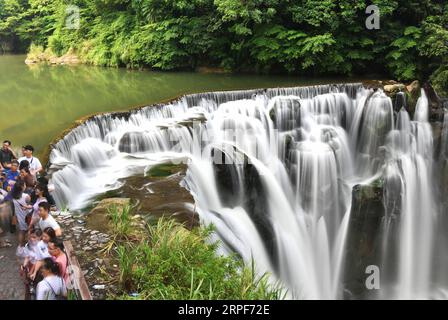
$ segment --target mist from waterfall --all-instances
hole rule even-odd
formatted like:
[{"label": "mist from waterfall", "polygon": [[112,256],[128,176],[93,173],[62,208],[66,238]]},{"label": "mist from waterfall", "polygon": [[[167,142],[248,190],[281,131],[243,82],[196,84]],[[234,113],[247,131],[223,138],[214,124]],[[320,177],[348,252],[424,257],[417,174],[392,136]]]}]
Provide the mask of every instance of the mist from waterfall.
[{"label": "mist from waterfall", "polygon": [[429,122],[429,104],[423,89],[412,120],[405,108],[395,113],[392,100],[380,90],[366,89],[359,83],[308,87],[209,93],[186,96],[170,104],[145,108],[122,115],[108,114],[94,117],[73,130],[55,145],[50,158],[53,183],[56,189],[54,196],[58,204],[76,210],[86,207],[95,196],[119,187],[121,178],[144,174],[155,164],[170,161],[176,163],[188,160],[187,175],[182,183],[194,197],[197,211],[203,225],[214,224],[216,229],[212,239],[221,241],[220,254],[238,253],[248,264],[253,260],[259,274],[268,272],[288,290],[287,297],[295,299],[344,299],[344,273],[347,243],[352,205],[352,190],[355,185],[367,185],[379,179],[384,182],[384,196],[383,239],[398,239],[390,243],[382,241],[382,266],[390,282],[382,283],[381,298],[429,298],[433,289],[431,274],[433,267],[435,223],[440,212],[433,188],[434,160],[433,136]]}]

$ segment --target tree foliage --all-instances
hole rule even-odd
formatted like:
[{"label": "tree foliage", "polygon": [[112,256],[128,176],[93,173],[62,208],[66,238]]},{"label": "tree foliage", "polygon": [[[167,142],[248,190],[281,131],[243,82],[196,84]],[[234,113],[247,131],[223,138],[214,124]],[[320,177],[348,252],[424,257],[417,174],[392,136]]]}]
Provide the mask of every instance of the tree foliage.
[{"label": "tree foliage", "polygon": [[[71,48],[75,49],[85,62],[106,66],[147,67],[165,70],[194,69],[198,66],[218,66],[234,71],[245,71],[266,73],[323,74],[334,74],[385,73],[402,81],[418,77],[427,78],[437,70],[440,76],[433,75],[432,79],[439,79],[446,69],[448,49],[448,6],[444,0],[378,0],[374,2],[380,8],[380,30],[369,30],[364,26],[367,15],[365,11],[370,1],[356,0],[138,0],[0,0],[0,42],[13,42],[16,50],[22,50],[32,43],[49,48],[60,55]],[[67,4],[76,5],[80,8],[80,29],[74,30],[65,28]]]}]

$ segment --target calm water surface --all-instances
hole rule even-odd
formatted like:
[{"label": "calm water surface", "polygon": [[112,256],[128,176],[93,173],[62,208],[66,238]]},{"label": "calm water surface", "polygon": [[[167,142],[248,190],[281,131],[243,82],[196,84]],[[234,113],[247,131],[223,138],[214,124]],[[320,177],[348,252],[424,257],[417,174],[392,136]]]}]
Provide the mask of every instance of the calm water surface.
[{"label": "calm water surface", "polygon": [[305,79],[296,77],[280,76],[233,75],[217,74],[204,74],[184,72],[157,72],[83,66],[54,66],[40,65],[28,66],[24,63],[25,55],[0,55],[0,140],[8,139],[13,141],[13,145],[16,149],[25,144],[35,145],[37,155],[42,155],[50,142],[64,130],[69,127],[78,119],[91,113],[125,110],[135,106],[152,104],[184,94],[209,91],[305,85],[341,81],[333,79]]}]

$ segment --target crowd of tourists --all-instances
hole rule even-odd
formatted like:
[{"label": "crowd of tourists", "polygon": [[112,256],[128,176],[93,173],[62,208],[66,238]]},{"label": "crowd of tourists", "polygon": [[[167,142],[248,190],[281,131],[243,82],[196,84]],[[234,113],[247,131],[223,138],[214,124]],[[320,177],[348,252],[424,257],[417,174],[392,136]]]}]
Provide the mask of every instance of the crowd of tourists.
[{"label": "crowd of tourists", "polygon": [[[48,181],[43,174],[44,170],[40,161],[33,154],[35,149],[30,145],[23,146],[21,151],[23,155],[19,156],[13,150],[10,140],[5,140],[0,150],[0,170],[1,174],[0,183],[0,233],[8,232],[17,233],[18,243],[16,254],[20,264],[19,272],[23,279],[26,290],[25,299],[48,300],[56,300],[65,299],[67,295],[68,274],[67,270],[68,260],[61,237],[63,232],[51,213],[57,210],[55,202],[50,193]],[[0,247],[11,245],[0,240]]]}]

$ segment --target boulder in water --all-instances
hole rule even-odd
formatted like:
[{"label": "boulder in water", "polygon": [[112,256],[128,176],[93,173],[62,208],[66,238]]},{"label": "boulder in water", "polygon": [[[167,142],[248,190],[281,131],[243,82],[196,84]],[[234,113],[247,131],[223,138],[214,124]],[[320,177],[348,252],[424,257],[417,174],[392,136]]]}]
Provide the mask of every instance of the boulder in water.
[{"label": "boulder in water", "polygon": [[365,272],[367,266],[372,265],[380,265],[381,248],[379,244],[381,239],[381,222],[385,214],[383,202],[383,188],[381,180],[378,180],[369,185],[357,185],[353,187],[352,194],[352,205],[350,217],[347,243],[347,247],[345,277],[344,281],[346,289],[356,298],[367,298],[368,291],[365,286],[366,273]]},{"label": "boulder in water", "polygon": [[420,84],[418,80],[414,80],[412,83],[406,86],[406,90],[410,93],[412,94],[419,95],[421,87],[420,88]]},{"label": "boulder in water", "polygon": [[383,90],[388,94],[394,94],[398,92],[402,91],[405,89],[405,85],[401,83],[396,83],[398,84],[392,84],[384,85]]}]

